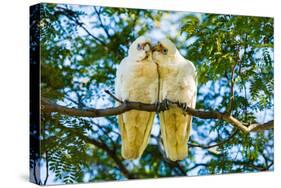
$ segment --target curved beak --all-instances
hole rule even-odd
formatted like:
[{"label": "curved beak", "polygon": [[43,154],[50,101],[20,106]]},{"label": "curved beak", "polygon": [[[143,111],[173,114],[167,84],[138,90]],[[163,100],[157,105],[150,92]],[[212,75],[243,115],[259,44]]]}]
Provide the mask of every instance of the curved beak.
[{"label": "curved beak", "polygon": [[158,43],[152,47],[152,51],[162,51],[163,47],[160,43]]},{"label": "curved beak", "polygon": [[142,49],[148,52],[149,51],[151,50],[151,44],[148,42],[142,44]]}]

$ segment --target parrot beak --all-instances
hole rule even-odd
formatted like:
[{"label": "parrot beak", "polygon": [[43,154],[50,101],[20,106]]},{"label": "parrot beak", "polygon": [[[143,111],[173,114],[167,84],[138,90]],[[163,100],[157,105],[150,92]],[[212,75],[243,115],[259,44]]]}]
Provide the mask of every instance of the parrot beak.
[{"label": "parrot beak", "polygon": [[151,47],[152,47],[150,42],[145,42],[140,44],[140,49],[144,50],[146,55],[140,62],[146,60],[148,58],[151,51]]},{"label": "parrot beak", "polygon": [[154,52],[155,51],[162,51],[163,47],[160,43],[158,43],[152,47],[152,51]]},{"label": "parrot beak", "polygon": [[142,45],[143,50],[145,50],[147,52],[151,50],[151,44],[148,42],[144,43]]}]

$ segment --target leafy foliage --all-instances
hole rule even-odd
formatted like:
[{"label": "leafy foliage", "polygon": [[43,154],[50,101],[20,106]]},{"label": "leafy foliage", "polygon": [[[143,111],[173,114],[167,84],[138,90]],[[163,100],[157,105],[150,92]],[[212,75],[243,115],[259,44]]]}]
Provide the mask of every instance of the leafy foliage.
[{"label": "leafy foliage", "polygon": [[[229,141],[210,149],[190,147],[188,159],[178,162],[171,162],[165,158],[159,135],[159,123],[157,122],[149,145],[141,159],[134,161],[126,161],[121,158],[120,146],[121,142],[116,117],[98,118],[94,119],[63,116],[56,113],[48,114],[42,113],[41,128],[41,155],[45,165],[48,164],[48,172],[55,177],[47,183],[67,183],[126,179],[127,178],[150,178],[171,176],[196,175],[241,172],[253,172],[273,169],[273,134],[272,130],[259,133],[244,134],[223,121],[205,120],[194,118],[192,135],[190,142],[196,144],[210,145],[222,142],[233,135]],[[169,16],[177,14],[172,12],[118,8],[111,8],[54,4],[41,4],[40,36],[41,72],[41,95],[68,107],[86,108],[93,107],[98,108],[114,106],[114,101],[104,94],[103,89],[113,90],[116,67],[127,53],[129,44],[137,37],[152,31],[164,20]],[[234,80],[234,97],[235,101],[232,112],[235,117],[246,123],[261,121],[260,115],[266,113],[265,119],[273,119],[273,19],[269,18],[206,14],[187,14],[177,16],[178,30],[174,38],[170,36],[185,57],[194,62],[198,72],[198,95],[197,108],[212,109],[224,112],[229,107],[231,92],[231,81]],[[127,171],[122,169],[122,164]]]}]

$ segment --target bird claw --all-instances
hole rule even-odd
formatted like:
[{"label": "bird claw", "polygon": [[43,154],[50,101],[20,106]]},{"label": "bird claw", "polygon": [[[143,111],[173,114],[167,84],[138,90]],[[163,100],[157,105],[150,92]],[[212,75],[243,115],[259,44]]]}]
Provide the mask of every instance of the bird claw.
[{"label": "bird claw", "polygon": [[169,106],[170,102],[168,99],[164,99],[160,104],[160,113],[162,111],[163,112],[167,110],[169,110]]},{"label": "bird claw", "polygon": [[182,108],[183,104],[184,103],[180,103],[178,100],[176,103],[176,105],[181,108]]},{"label": "bird claw", "polygon": [[178,106],[184,111],[186,112],[189,107],[188,107],[187,103],[183,103],[177,102]]}]

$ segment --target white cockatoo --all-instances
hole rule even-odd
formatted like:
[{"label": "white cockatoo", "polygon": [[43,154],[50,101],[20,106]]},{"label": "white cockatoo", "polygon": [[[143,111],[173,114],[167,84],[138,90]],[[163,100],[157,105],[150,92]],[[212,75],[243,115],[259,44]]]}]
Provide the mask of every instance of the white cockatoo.
[{"label": "white cockatoo", "polygon": [[[141,36],[134,41],[129,48],[128,56],[123,59],[117,69],[117,72],[115,84],[115,91],[117,98],[123,101],[129,101],[140,102],[150,104],[155,104],[158,100],[158,77],[156,64],[152,60],[151,41],[148,37]],[[121,151],[123,158],[128,159],[136,159],[140,157],[144,151],[148,143],[154,119],[155,113],[135,110],[131,110],[120,115],[118,115],[118,121],[121,133],[122,146]]]},{"label": "white cockatoo", "polygon": [[[167,39],[162,39],[153,48],[153,60],[159,65],[160,81],[159,98],[160,102],[169,101],[177,102],[184,109],[187,107],[195,108],[197,91],[196,70],[194,64],[183,57],[172,42]],[[192,124],[192,116],[187,114],[180,108],[177,106],[172,106],[167,110],[159,113],[160,119],[161,134],[166,155],[171,161],[182,160],[188,155],[188,141]]]}]

